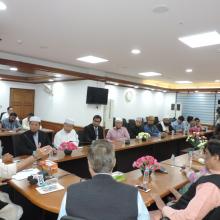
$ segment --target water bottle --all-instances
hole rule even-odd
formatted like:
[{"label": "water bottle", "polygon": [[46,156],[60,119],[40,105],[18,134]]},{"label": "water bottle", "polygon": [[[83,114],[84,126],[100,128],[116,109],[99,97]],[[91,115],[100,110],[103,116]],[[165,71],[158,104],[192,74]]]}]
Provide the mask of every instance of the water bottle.
[{"label": "water bottle", "polygon": [[172,154],[171,159],[171,164],[173,168],[175,165],[175,156],[176,155]]},{"label": "water bottle", "polygon": [[147,189],[147,185],[149,182],[149,172],[150,172],[148,168],[145,168],[143,179],[143,184],[142,184],[145,189]]},{"label": "water bottle", "polygon": [[189,167],[190,169],[192,167],[193,155],[193,151],[189,151],[188,153],[188,157]]}]

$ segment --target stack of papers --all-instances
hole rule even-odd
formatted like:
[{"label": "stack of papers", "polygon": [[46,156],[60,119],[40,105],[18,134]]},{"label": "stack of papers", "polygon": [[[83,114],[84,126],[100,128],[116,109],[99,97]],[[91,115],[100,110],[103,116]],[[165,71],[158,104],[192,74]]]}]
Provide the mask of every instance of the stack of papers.
[{"label": "stack of papers", "polygon": [[37,174],[40,170],[36,168],[32,168],[30,169],[26,169],[22,171],[21,171],[16,174],[12,176],[12,179],[19,180],[17,181],[25,179],[29,176]]}]

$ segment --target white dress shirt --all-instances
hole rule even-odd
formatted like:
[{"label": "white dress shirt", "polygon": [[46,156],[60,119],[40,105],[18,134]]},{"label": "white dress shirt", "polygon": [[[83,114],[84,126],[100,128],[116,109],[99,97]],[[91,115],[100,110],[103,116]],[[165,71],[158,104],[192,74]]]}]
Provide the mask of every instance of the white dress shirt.
[{"label": "white dress shirt", "polygon": [[70,141],[74,143],[74,144],[78,146],[79,143],[78,136],[75,130],[73,128],[70,132],[66,132],[63,128],[62,130],[58,131],[55,136],[54,139],[54,145],[57,149],[59,147],[61,143],[65,142],[69,142]]}]

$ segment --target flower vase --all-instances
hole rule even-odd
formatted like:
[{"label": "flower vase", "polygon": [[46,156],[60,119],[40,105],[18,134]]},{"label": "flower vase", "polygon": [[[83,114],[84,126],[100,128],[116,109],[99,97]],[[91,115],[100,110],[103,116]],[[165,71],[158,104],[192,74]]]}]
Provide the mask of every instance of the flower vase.
[{"label": "flower vase", "polygon": [[69,150],[65,149],[64,152],[65,155],[71,155],[72,151],[73,150]]},{"label": "flower vase", "polygon": [[147,139],[146,137],[142,137],[142,141],[144,142],[148,140]]},{"label": "flower vase", "polygon": [[[149,176],[151,176],[152,172],[152,170],[149,170]],[[144,170],[141,169],[141,172],[144,177]]]}]

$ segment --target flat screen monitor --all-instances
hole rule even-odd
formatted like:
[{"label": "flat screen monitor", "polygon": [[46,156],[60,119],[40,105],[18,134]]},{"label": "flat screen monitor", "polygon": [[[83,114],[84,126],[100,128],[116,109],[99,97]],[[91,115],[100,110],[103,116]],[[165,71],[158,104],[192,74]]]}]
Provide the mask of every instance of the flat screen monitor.
[{"label": "flat screen monitor", "polygon": [[87,89],[87,93],[86,104],[100,104],[107,105],[108,97],[108,89],[93,87],[88,87]]}]

